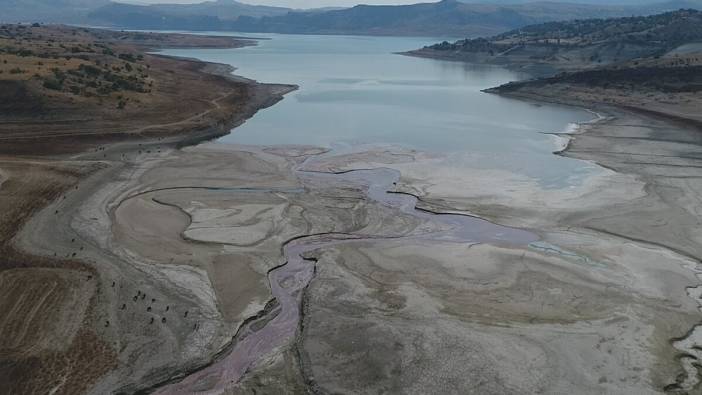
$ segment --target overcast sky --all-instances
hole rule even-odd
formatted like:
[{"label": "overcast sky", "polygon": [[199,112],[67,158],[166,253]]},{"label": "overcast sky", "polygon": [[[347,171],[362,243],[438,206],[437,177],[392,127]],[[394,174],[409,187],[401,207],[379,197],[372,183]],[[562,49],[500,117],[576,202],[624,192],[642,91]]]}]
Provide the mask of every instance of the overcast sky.
[{"label": "overcast sky", "polygon": [[[411,4],[421,2],[432,2],[438,0],[237,0],[245,3],[252,4],[280,6],[294,8],[312,8],[334,6],[352,6],[360,3],[365,4]],[[143,4],[148,3],[152,4],[163,3],[179,3],[183,4],[190,3],[200,3],[204,0],[118,0],[118,1]]]}]

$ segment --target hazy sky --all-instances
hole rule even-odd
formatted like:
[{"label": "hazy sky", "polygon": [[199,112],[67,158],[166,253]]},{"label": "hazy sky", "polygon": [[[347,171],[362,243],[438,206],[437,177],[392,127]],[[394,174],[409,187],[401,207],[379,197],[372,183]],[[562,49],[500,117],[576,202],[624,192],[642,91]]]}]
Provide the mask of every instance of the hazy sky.
[{"label": "hazy sky", "polygon": [[[266,5],[280,6],[294,8],[310,8],[334,6],[352,6],[360,3],[365,4],[411,4],[421,2],[433,2],[438,0],[237,0],[244,3]],[[163,3],[179,3],[183,4],[190,3],[200,3],[204,0],[118,0],[118,1],[143,4],[148,3],[152,4]]]}]

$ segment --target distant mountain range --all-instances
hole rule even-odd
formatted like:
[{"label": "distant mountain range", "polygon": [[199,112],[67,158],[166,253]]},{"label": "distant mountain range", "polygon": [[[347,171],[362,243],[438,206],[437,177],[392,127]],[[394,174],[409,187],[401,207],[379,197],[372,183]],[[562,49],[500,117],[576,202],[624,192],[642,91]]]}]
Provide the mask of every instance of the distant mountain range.
[{"label": "distant mountain range", "polygon": [[43,22],[66,23],[82,23],[87,21],[87,15],[96,9],[110,3],[110,0],[0,0],[0,22]]},{"label": "distant mountain range", "polygon": [[[566,0],[562,2],[576,4],[599,5],[640,5],[661,3],[661,0]],[[465,3],[477,3],[488,4],[507,5],[537,3],[545,1],[543,0],[460,0]]]},{"label": "distant mountain range", "polygon": [[[648,15],[683,8],[702,8],[702,0],[677,0],[664,3],[629,5],[603,5],[511,0],[518,4],[485,4],[504,2],[500,0],[486,0],[482,3],[474,3],[445,0],[435,3],[389,6],[360,5],[345,9],[294,10],[285,8],[249,5],[232,0],[221,0],[192,4],[146,5],[125,4],[98,0],[0,0],[0,20],[6,22],[27,21],[78,23],[132,29],[264,32],[307,34],[415,35],[420,36],[444,36],[465,37],[491,35],[529,25],[552,21],[593,18],[605,18],[638,15]],[[599,0],[585,0],[589,2],[603,2]],[[633,1],[619,0],[628,3]]]},{"label": "distant mountain range", "polygon": [[112,25],[157,25],[154,21],[166,19],[165,23],[171,28],[177,28],[178,23],[193,24],[203,29],[209,23],[217,24],[221,21],[231,21],[243,15],[255,17],[282,15],[294,10],[288,8],[250,5],[231,0],[223,0],[205,1],[194,4],[165,4],[143,5],[139,4],[115,2],[108,0],[0,0],[0,22],[56,22],[89,23],[103,22]]},{"label": "distant mountain range", "polygon": [[178,25],[182,23],[199,26],[204,29],[209,23],[219,24],[225,21],[233,21],[243,15],[254,17],[284,15],[292,10],[288,8],[251,5],[231,0],[218,0],[195,4],[164,4],[142,5],[119,3],[110,3],[93,11],[90,15],[91,19],[103,20],[111,24],[120,25],[159,26],[163,24],[170,26]]},{"label": "distant mountain range", "polygon": [[410,35],[439,36],[474,36],[495,34],[527,25],[551,21],[591,18],[604,18],[637,15],[647,15],[677,9],[681,6],[701,6],[702,2],[679,1],[643,6],[606,6],[548,2],[508,5],[472,4],[449,0],[444,0],[439,2],[396,6],[378,6],[360,5],[347,9],[321,13],[293,12],[280,16],[256,18],[241,17],[231,25],[234,30],[248,32],[262,32],[324,34]]},{"label": "distant mountain range", "polygon": [[242,16],[253,18],[284,15],[293,10],[286,8],[250,5],[230,0],[219,0],[194,4],[168,4],[138,5],[112,2],[94,10],[88,15],[90,21],[95,24],[137,29],[167,29],[190,30],[232,30],[231,24]]}]

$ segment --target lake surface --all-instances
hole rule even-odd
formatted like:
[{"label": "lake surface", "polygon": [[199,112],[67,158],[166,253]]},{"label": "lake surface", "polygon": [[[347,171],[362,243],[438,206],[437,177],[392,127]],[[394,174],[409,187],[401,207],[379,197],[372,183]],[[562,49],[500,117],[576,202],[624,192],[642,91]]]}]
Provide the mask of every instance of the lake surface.
[{"label": "lake surface", "polygon": [[364,144],[395,144],[448,155],[471,167],[504,169],[534,178],[547,187],[560,187],[576,184],[596,168],[591,164],[554,155],[554,137],[543,133],[564,132],[571,124],[593,118],[592,114],[582,110],[550,105],[537,105],[479,92],[483,89],[528,76],[497,67],[468,65],[463,63],[408,57],[393,53],[417,48],[438,41],[428,38],[292,35],[262,34],[253,36],[269,38],[260,41],[258,46],[236,49],[188,49],[166,50],[165,54],[229,64],[237,68],[236,74],[263,82],[299,84],[299,90],[287,95],[283,101],[259,113],[220,141],[227,143],[266,145],[271,144],[309,144],[340,148]]}]

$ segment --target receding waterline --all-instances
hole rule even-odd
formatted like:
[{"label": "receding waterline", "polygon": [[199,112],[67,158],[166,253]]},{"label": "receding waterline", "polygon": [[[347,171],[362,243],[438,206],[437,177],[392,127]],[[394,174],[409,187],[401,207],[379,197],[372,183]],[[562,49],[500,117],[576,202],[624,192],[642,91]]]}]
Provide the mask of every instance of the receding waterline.
[{"label": "receding waterline", "polygon": [[259,42],[258,46],[235,49],[185,49],[164,51],[168,54],[233,65],[237,74],[263,82],[292,83],[299,85],[301,89],[286,96],[285,100],[259,113],[231,134],[222,138],[221,142],[258,145],[285,144],[305,144],[329,147],[336,145],[385,144],[402,145],[417,149],[455,155],[466,167],[505,170],[533,178],[545,186],[563,186],[577,183],[594,170],[592,164],[552,155],[557,148],[554,138],[546,133],[563,132],[573,123],[589,120],[593,116],[585,111],[555,105],[537,105],[479,92],[483,89],[526,77],[502,68],[407,57],[393,53],[420,47],[436,40],[428,38],[274,35],[255,34],[272,39]]}]

